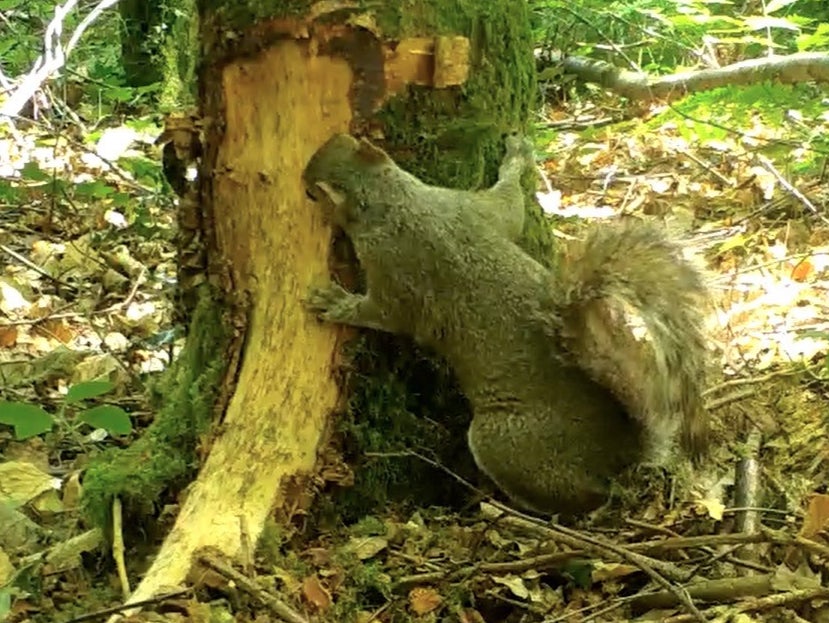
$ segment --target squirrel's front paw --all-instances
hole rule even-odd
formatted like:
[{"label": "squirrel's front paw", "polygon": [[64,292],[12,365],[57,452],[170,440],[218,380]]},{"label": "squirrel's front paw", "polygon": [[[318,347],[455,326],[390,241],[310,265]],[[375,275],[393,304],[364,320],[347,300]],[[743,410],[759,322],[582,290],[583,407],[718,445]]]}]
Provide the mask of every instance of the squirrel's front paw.
[{"label": "squirrel's front paw", "polygon": [[339,285],[335,283],[331,283],[323,287],[314,287],[310,288],[307,296],[304,301],[305,306],[309,311],[316,312],[322,319],[329,320],[326,316],[342,304],[355,296],[347,291]]},{"label": "squirrel's front paw", "polygon": [[351,293],[334,282],[324,287],[311,288],[307,297],[304,302],[307,309],[317,313],[318,318],[328,322],[345,324],[379,330],[389,330],[373,300],[366,295]]},{"label": "squirrel's front paw", "polygon": [[319,319],[328,322],[375,328],[376,324],[371,313],[372,308],[364,295],[349,292],[335,282],[323,287],[311,288],[308,296],[305,300],[305,306],[311,311],[316,312]]}]

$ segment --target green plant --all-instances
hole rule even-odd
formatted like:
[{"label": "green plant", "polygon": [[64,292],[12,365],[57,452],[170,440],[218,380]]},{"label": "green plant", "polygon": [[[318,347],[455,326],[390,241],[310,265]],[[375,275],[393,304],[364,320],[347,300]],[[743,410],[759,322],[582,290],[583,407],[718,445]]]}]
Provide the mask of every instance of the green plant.
[{"label": "green plant", "polygon": [[601,0],[585,0],[575,3],[564,0],[535,0],[531,4],[533,10],[535,39],[540,45],[571,54],[588,55],[653,72],[674,72],[678,66],[696,66],[702,58],[705,63],[725,63],[758,56],[770,49],[781,54],[805,50],[825,49],[829,44],[829,28],[826,24],[826,5],[805,0],[775,0],[765,3],[736,3],[707,0],[641,0],[605,2]]},{"label": "green plant", "polygon": [[16,439],[21,440],[36,436],[50,431],[56,422],[72,431],[84,425],[105,430],[112,435],[126,435],[132,432],[132,425],[128,414],[119,407],[107,404],[101,404],[90,407],[86,406],[87,401],[107,394],[114,388],[114,384],[108,381],[92,381],[80,382],[70,386],[57,411],[54,415],[37,405],[23,402],[0,401],[0,423],[13,427]]}]

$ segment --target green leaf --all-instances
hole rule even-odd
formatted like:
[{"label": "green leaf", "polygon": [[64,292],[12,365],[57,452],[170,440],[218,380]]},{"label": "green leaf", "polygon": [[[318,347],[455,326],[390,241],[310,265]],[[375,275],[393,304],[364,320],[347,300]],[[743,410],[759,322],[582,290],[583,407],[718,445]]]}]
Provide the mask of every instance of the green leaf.
[{"label": "green leaf", "polygon": [[77,196],[102,199],[115,192],[115,189],[102,180],[98,179],[92,182],[86,182],[75,184],[75,192]]},{"label": "green leaf", "polygon": [[23,440],[50,431],[53,425],[53,417],[39,406],[25,403],[0,401],[0,423],[14,427],[16,439]]},{"label": "green leaf", "polygon": [[0,590],[0,621],[5,620],[11,612],[12,596],[10,587],[5,587]]},{"label": "green leaf", "polygon": [[112,206],[116,208],[122,208],[127,206],[131,206],[136,200],[128,193],[118,191],[113,194],[111,198]]},{"label": "green leaf", "polygon": [[107,97],[117,102],[128,102],[134,97],[134,89],[127,87],[110,87],[105,92]]},{"label": "green leaf", "polygon": [[[9,38],[5,39],[0,39],[0,54],[6,54],[10,50],[16,47],[19,43],[18,41]],[[2,9],[3,4],[2,0],[0,0],[0,10],[4,10]]]},{"label": "green leaf", "polygon": [[820,50],[829,46],[829,23],[820,23],[814,33],[800,35],[797,39],[797,47],[799,51]]},{"label": "green leaf", "polygon": [[[4,180],[0,180],[0,201],[7,203],[23,202],[23,192],[16,187],[10,184]],[[0,56],[2,56],[2,52],[0,52]]]},{"label": "green leaf", "polygon": [[800,27],[795,23],[787,19],[768,16],[750,16],[745,18],[746,25],[752,30],[756,30],[777,28],[795,31],[800,31]]},{"label": "green leaf", "polygon": [[151,184],[157,183],[162,174],[161,164],[160,161],[150,159],[143,156],[136,156],[134,157],[124,157],[119,160],[119,164],[136,178],[143,182]]},{"label": "green leaf", "polygon": [[[132,119],[128,119],[123,122],[125,126],[140,132],[148,132],[154,135],[160,134],[163,129],[159,124],[155,116],[149,115],[148,116],[140,117]],[[158,86],[153,86],[149,87],[138,87],[137,91],[143,94],[146,90],[154,91],[158,90]]]},{"label": "green leaf", "polygon": [[111,405],[101,405],[82,411],[77,416],[77,420],[90,425],[96,428],[101,428],[114,435],[126,435],[132,432],[132,425],[129,416],[124,410],[119,407]]},{"label": "green leaf", "polygon": [[718,250],[719,253],[725,253],[731,250],[745,247],[747,240],[743,235],[738,233],[725,240],[720,246]]},{"label": "green leaf", "polygon": [[37,162],[33,161],[29,161],[24,164],[20,171],[21,177],[24,180],[38,182],[42,182],[51,180],[53,176],[49,173],[40,168]]},{"label": "green leaf", "polygon": [[78,402],[105,394],[109,392],[114,388],[114,384],[108,381],[87,381],[79,383],[70,386],[64,401],[69,404]]},{"label": "green leaf", "polygon": [[584,559],[573,559],[564,565],[562,572],[565,576],[571,578],[576,585],[582,588],[589,588],[592,584],[592,572],[595,565],[592,561]]}]

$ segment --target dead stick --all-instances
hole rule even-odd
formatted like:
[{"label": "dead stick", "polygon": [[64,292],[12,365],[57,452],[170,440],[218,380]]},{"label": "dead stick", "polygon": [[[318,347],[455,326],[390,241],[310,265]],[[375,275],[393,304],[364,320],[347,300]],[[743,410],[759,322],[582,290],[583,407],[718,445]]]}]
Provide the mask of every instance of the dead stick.
[{"label": "dead stick", "polygon": [[264,590],[248,577],[225,562],[217,555],[208,551],[201,551],[197,557],[198,561],[234,582],[240,588],[251,595],[265,605],[277,616],[288,623],[309,623],[306,619],[283,601]]}]

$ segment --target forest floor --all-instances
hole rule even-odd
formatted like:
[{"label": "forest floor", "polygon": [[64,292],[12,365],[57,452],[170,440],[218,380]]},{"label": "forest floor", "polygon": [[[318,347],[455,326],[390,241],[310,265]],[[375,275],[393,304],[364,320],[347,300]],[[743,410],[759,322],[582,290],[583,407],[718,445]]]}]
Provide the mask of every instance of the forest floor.
[{"label": "forest floor", "polygon": [[[540,205],[553,218],[558,236],[574,235],[572,218],[598,219],[621,215],[661,220],[707,274],[714,302],[708,323],[714,376],[706,396],[717,440],[704,466],[680,479],[654,478],[626,512],[600,512],[569,528],[509,511],[492,502],[461,510],[381,508],[352,525],[270,527],[262,537],[246,583],[219,566],[199,577],[194,589],[154,603],[155,620],[225,620],[277,620],[272,611],[293,613],[299,621],[621,621],[637,617],[674,622],[731,616],[733,620],[828,620],[826,578],[829,549],[824,532],[829,515],[827,434],[829,325],[826,298],[829,287],[829,187],[816,167],[799,166],[810,152],[793,148],[766,158],[757,145],[794,140],[791,128],[767,126],[756,120],[706,135],[671,109],[648,110],[635,120],[602,125],[605,109],[568,102],[548,109],[539,123]],[[0,279],[0,369],[4,395],[0,424],[0,621],[79,621],[118,602],[120,586],[100,534],[78,521],[82,468],[98,447],[127,445],[153,418],[146,385],[180,353],[183,338],[175,323],[175,200],[162,181],[157,124],[137,120],[121,127],[86,133],[82,139],[36,124],[0,140],[5,155],[0,170],[0,252],[6,259]],[[124,527],[131,573],[140,573],[157,543]],[[157,525],[168,525],[176,506],[158,507]]]}]

